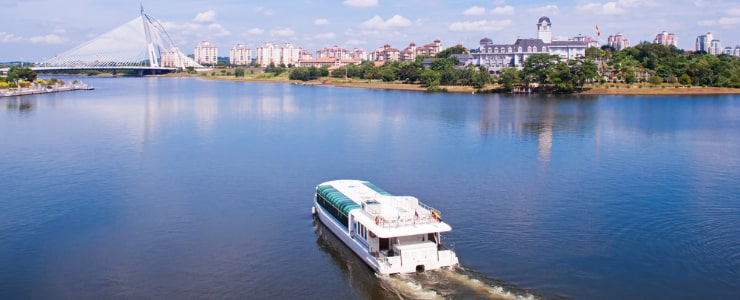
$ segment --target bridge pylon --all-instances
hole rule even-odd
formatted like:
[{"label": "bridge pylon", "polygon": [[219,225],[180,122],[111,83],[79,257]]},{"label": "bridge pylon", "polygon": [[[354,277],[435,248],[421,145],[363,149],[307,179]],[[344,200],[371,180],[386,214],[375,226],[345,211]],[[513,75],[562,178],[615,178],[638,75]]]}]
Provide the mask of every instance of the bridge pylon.
[{"label": "bridge pylon", "polygon": [[143,70],[151,70],[145,73],[157,73],[168,70],[184,69],[187,67],[204,68],[182,53],[171,38],[160,21],[146,13],[141,5],[140,16],[55,57],[44,62],[39,69],[48,70],[100,69]]}]

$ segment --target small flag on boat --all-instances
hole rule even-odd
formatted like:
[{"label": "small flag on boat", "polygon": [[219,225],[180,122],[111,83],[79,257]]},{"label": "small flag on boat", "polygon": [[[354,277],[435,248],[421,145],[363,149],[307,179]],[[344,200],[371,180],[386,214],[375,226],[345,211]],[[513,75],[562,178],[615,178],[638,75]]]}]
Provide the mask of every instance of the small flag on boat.
[{"label": "small flag on boat", "polygon": [[600,37],[600,31],[598,25],[596,25],[596,31],[597,37]]},{"label": "small flag on boat", "polygon": [[417,211],[415,209],[415,219],[418,220],[419,219],[419,215]]},{"label": "small flag on boat", "polygon": [[432,217],[438,221],[442,222],[440,221],[442,220],[441,216],[438,211],[433,209],[432,211],[431,209],[432,215]]}]

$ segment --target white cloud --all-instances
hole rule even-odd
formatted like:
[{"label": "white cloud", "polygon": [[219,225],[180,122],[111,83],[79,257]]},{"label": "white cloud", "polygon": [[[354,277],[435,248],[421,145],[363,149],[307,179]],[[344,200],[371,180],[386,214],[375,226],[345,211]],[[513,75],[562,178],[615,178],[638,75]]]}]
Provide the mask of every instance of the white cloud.
[{"label": "white cloud", "polygon": [[330,33],[323,33],[314,35],[313,38],[319,40],[332,40],[336,38],[336,34],[332,32],[328,32]]},{"label": "white cloud", "polygon": [[545,5],[547,6],[531,8],[528,11],[531,13],[533,13],[541,15],[558,15],[559,13],[559,9],[557,5]]},{"label": "white cloud", "polygon": [[195,22],[202,23],[211,22],[215,19],[216,14],[214,10],[207,10],[209,11],[202,12],[197,14],[193,20]]},{"label": "white cloud", "polygon": [[377,6],[378,4],[378,0],[347,0],[343,2],[344,5],[356,7],[368,7]]},{"label": "white cloud", "polygon": [[23,39],[14,35],[4,32],[0,32],[0,41],[3,42],[19,42]]},{"label": "white cloud", "polygon": [[720,26],[724,28],[726,28],[730,27],[734,25],[740,25],[740,17],[723,17],[717,20],[706,20],[698,22],[699,25],[706,26]]},{"label": "white cloud", "polygon": [[380,16],[376,16],[362,23],[360,27],[366,28],[383,30],[395,27],[405,27],[411,25],[411,21],[399,15],[395,15],[389,19],[384,21]]},{"label": "white cloud", "polygon": [[271,33],[272,35],[284,37],[291,36],[292,36],[296,33],[290,28],[283,28],[279,27],[277,28],[272,30]]},{"label": "white cloud", "polygon": [[449,27],[450,30],[455,31],[483,31],[487,32],[494,31],[500,31],[504,29],[513,22],[510,20],[492,21],[484,20],[479,21],[475,21],[469,22],[468,21],[462,22],[458,22],[452,23]]},{"label": "white cloud", "polygon": [[251,35],[262,35],[264,32],[264,30],[259,28],[252,28],[248,30],[247,33]]},{"label": "white cloud", "polygon": [[635,8],[641,6],[655,7],[657,4],[652,2],[646,1],[642,2],[637,0],[619,0],[603,3],[597,3],[593,2],[582,5],[576,7],[576,10],[584,12],[589,13],[604,15],[613,15],[626,14],[628,8]]},{"label": "white cloud", "polygon": [[599,3],[589,3],[576,7],[576,10],[584,12],[605,15],[615,15],[627,13],[625,9],[619,6],[618,6],[616,2],[608,2],[603,4]]},{"label": "white cloud", "polygon": [[64,42],[65,40],[61,37],[55,34],[46,34],[48,35],[40,36],[34,36],[28,39],[32,42],[30,43],[39,44],[60,44]]},{"label": "white cloud", "polygon": [[740,16],[740,8],[734,8],[736,9],[731,9],[726,11],[727,14],[731,15],[735,15]]},{"label": "white cloud", "polygon": [[252,10],[258,13],[265,14],[263,15],[269,16],[273,15],[273,11],[269,9],[267,9],[263,7],[256,7]]},{"label": "white cloud", "polygon": [[496,15],[513,15],[514,13],[514,7],[513,7],[509,5],[505,6],[497,7],[490,11],[491,14]]},{"label": "white cloud", "polygon": [[347,41],[346,44],[355,46],[364,45],[368,43],[364,40],[351,39]]},{"label": "white cloud", "polygon": [[314,20],[314,24],[317,25],[325,25],[329,23],[330,22],[326,19],[325,19],[321,18],[323,19],[318,19]]},{"label": "white cloud", "polygon": [[210,39],[211,37],[228,36],[232,34],[218,23],[205,24],[195,23],[185,23],[163,22],[162,24],[171,36],[194,36],[200,39]]},{"label": "white cloud", "polygon": [[486,10],[485,8],[476,6],[474,6],[464,11],[463,14],[468,15],[481,15],[485,14]]},{"label": "white cloud", "polygon": [[218,36],[228,36],[231,34],[230,31],[226,30],[222,25],[215,23],[211,24],[210,23],[207,27],[208,31],[213,35]]}]

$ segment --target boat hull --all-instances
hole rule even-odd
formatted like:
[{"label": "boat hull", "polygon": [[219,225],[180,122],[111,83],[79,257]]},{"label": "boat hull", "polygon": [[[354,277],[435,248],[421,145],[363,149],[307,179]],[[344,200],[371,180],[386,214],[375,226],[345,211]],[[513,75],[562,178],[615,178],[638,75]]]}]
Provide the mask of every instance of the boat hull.
[{"label": "boat hull", "polygon": [[316,214],[320,221],[336,236],[358,256],[367,265],[374,271],[380,274],[379,265],[378,261],[363,248],[360,244],[353,240],[347,231],[343,229],[343,227],[314,200],[313,204],[315,208]]},{"label": "boat hull", "polygon": [[[435,249],[436,259],[416,260],[414,256],[406,258],[406,262],[415,261],[415,263],[408,264],[403,264],[404,259],[400,256],[384,257],[381,262],[374,256],[368,252],[367,248],[352,237],[350,233],[330,214],[314,200],[314,208],[317,216],[321,222],[367,265],[378,275],[386,275],[406,273],[415,273],[421,271],[429,271],[444,268],[451,268],[458,265],[458,261],[455,253],[451,250],[439,250]],[[423,266],[420,270],[417,266]]]}]

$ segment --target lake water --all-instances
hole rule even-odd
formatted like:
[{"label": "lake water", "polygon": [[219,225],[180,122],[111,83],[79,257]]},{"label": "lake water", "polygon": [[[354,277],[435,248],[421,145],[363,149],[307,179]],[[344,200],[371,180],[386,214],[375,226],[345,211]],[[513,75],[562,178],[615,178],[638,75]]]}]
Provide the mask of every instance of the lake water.
[{"label": "lake water", "polygon": [[[304,299],[437,298],[715,299],[740,297],[740,96],[530,96],[443,94],[275,84],[208,81],[191,78],[81,78],[97,90],[0,100],[0,299],[220,298]],[[459,270],[379,279],[321,225],[313,221],[310,211],[315,185],[331,179],[365,179],[396,195],[412,195],[439,209],[453,229],[446,241],[454,245],[462,265]]]}]

